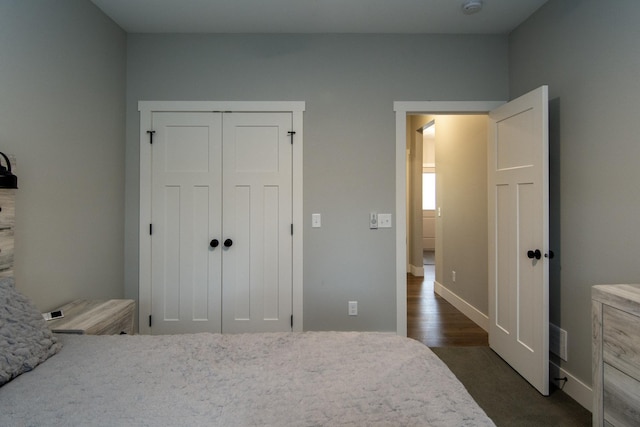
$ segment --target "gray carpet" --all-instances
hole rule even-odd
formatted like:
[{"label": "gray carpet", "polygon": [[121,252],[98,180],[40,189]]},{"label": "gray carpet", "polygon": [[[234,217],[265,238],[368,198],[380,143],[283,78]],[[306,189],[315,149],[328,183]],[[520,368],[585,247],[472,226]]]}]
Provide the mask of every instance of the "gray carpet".
[{"label": "gray carpet", "polygon": [[548,397],[542,396],[493,351],[488,347],[433,347],[432,350],[445,362],[491,419],[499,426],[592,426],[591,413],[560,390],[554,388]]}]

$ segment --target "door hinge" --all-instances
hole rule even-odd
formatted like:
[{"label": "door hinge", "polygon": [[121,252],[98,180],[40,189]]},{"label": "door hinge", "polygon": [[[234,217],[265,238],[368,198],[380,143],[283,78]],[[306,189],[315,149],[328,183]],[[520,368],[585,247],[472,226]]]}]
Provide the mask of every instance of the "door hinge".
[{"label": "door hinge", "polygon": [[293,315],[291,315],[290,319],[290,323],[292,329],[293,327]]},{"label": "door hinge", "polygon": [[153,136],[155,133],[155,131],[151,130],[146,132],[148,135],[149,133],[149,143],[152,144],[153,144]]},{"label": "door hinge", "polygon": [[149,224],[149,233],[151,236],[153,231],[152,224]]},{"label": "door hinge", "polygon": [[288,134],[289,135],[291,139],[290,143],[293,144],[293,138],[296,133],[295,131],[289,131]]},{"label": "door hinge", "polygon": [[291,230],[290,228],[291,232],[291,235],[295,234],[294,233],[293,223],[292,225],[291,223]]},{"label": "door hinge", "polygon": [[152,325],[152,315],[149,315],[148,318],[148,326],[151,327]]}]

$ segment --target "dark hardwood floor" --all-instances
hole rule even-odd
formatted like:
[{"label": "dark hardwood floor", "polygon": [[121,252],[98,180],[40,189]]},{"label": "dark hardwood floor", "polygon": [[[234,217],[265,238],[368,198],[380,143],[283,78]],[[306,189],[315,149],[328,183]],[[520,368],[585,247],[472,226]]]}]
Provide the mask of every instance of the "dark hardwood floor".
[{"label": "dark hardwood floor", "polygon": [[407,275],[407,333],[408,337],[415,339],[431,347],[464,346],[488,346],[488,334],[481,328],[441,297],[434,293],[435,267],[431,265],[425,265],[425,277],[416,277],[410,274]]}]

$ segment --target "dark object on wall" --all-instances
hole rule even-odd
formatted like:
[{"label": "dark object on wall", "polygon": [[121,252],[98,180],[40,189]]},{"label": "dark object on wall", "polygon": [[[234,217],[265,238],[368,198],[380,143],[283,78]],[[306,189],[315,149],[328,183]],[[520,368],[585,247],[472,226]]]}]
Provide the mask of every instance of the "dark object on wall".
[{"label": "dark object on wall", "polygon": [[17,189],[17,177],[12,172],[11,164],[9,159],[4,153],[0,152],[0,154],[4,159],[7,166],[2,166],[0,161],[0,188],[6,188]]}]

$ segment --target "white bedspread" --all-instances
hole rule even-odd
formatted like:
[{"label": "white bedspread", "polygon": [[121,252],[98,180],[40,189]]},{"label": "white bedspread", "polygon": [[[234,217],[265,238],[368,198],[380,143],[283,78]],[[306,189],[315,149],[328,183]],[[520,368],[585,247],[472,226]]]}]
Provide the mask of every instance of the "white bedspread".
[{"label": "white bedspread", "polygon": [[422,343],[392,334],[341,332],[288,333],[228,335],[206,334],[163,336],[83,336],[59,335],[64,345],[62,351],[31,372],[26,373],[0,388],[0,426],[347,426],[490,426],[494,425],[442,361]]}]

